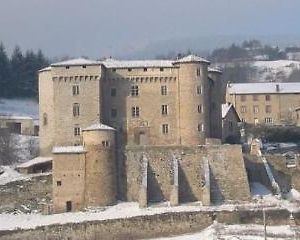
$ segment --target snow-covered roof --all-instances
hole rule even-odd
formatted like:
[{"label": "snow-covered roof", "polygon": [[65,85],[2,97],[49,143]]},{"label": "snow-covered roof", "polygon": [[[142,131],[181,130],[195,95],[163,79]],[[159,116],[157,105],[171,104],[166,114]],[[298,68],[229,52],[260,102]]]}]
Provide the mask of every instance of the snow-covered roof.
[{"label": "snow-covered roof", "polygon": [[208,68],[208,72],[211,72],[222,73],[222,70],[218,68],[214,68],[210,67]]},{"label": "snow-covered roof", "polygon": [[221,109],[222,107],[222,119],[226,118],[227,115],[231,108],[232,108],[234,112],[238,119],[238,121],[240,121],[239,117],[235,110],[234,106],[230,103],[224,103],[226,104],[222,104]]},{"label": "snow-covered roof", "polygon": [[182,63],[197,62],[201,62],[210,63],[209,61],[201,57],[194,55],[189,55],[187,56],[182,58],[175,61],[173,62],[176,63]]},{"label": "snow-covered roof", "polygon": [[20,168],[26,168],[36,165],[49,162],[52,162],[52,158],[50,157],[37,157],[33,159],[21,164],[17,166],[18,170]]},{"label": "snow-covered roof", "polygon": [[227,85],[227,90],[229,94],[259,94],[268,93],[272,94],[272,93],[276,94],[277,93],[300,93],[300,82],[280,83],[272,82],[274,83],[231,83]]},{"label": "snow-covered roof", "polygon": [[86,131],[99,130],[111,130],[115,131],[115,129],[111,127],[101,123],[98,123],[94,124],[84,129],[82,129],[82,131]]},{"label": "snow-covered roof", "polygon": [[60,154],[67,153],[82,153],[86,152],[86,151],[83,146],[55,146],[57,147],[53,147],[52,153],[58,154],[62,153]]},{"label": "snow-covered roof", "polygon": [[168,68],[174,67],[173,65],[173,61],[169,60],[124,60],[118,60],[110,58],[107,59],[101,62],[106,68],[138,68],[155,67],[159,68],[163,67]]},{"label": "snow-covered roof", "polygon": [[69,66],[74,65],[72,66],[83,65],[100,65],[100,62],[96,61],[83,58],[76,58],[78,59],[73,59],[69,60],[56,63],[51,64],[51,66]]},{"label": "snow-covered roof", "polygon": [[227,114],[232,106],[232,104],[228,103],[224,103],[226,104],[222,104],[222,118],[225,118]]},{"label": "snow-covered roof", "polygon": [[3,120],[32,120],[34,119],[28,116],[24,116],[10,115],[0,115],[0,119]]},{"label": "snow-covered roof", "polygon": [[44,68],[40,70],[39,71],[39,72],[48,71],[52,70],[51,69],[51,66],[49,66]]}]

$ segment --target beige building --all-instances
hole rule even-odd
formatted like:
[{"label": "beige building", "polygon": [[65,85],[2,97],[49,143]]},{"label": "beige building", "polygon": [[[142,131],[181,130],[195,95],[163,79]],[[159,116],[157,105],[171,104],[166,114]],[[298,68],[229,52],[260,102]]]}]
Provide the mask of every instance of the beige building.
[{"label": "beige building", "polygon": [[[140,206],[147,206],[147,202],[170,201],[173,206],[183,202],[201,201],[207,205],[213,202],[242,199],[248,199],[250,193],[240,146],[221,146],[215,138],[222,138],[221,91],[221,70],[209,68],[209,62],[201,57],[190,55],[175,61],[167,60],[123,61],[112,59],[101,61],[92,61],[84,59],[77,59],[53,64],[39,72],[40,151],[42,156],[53,155],[53,203],[55,212],[76,211],[87,207],[104,206],[114,203],[118,199],[140,202]],[[231,175],[223,171],[225,165],[237,168],[235,181],[239,181],[239,191],[232,182]],[[229,156],[234,152],[235,158]],[[211,184],[210,178],[215,179]]]},{"label": "beige building", "polygon": [[222,140],[223,142],[232,143],[239,143],[240,137],[240,130],[238,124],[240,121],[240,119],[235,109],[231,103],[225,103],[227,104],[222,104]]},{"label": "beige building", "polygon": [[248,123],[253,124],[283,125],[292,125],[296,124],[296,115],[295,110],[300,106],[300,83],[296,82],[291,83],[231,83],[227,85],[226,97],[226,101],[232,103],[236,110],[241,120]]},{"label": "beige building", "polygon": [[[40,145],[42,155],[50,154],[53,146],[59,146],[78,145],[82,143],[81,130],[100,120],[104,123],[117,129],[117,146],[134,145],[191,145],[204,144],[206,137],[221,137],[221,100],[219,92],[220,78],[220,71],[208,68],[209,62],[202,58],[191,55],[175,61],[167,60],[133,61],[122,61],[111,59],[99,62],[82,59],[77,59],[54,64],[40,71],[39,75],[40,125],[40,134],[41,138]],[[215,121],[210,121],[211,115]]]},{"label": "beige building", "polygon": [[10,132],[17,134],[28,135],[38,135],[38,125],[36,125],[34,119],[30,117],[24,116],[4,115],[0,115],[0,128],[6,128],[10,130]]}]

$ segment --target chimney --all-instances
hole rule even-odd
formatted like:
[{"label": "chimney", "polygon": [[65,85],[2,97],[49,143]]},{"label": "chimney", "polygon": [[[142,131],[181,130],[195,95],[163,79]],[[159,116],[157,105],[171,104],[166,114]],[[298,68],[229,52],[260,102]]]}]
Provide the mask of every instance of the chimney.
[{"label": "chimney", "polygon": [[276,84],[276,92],[279,92],[280,90],[279,84]]}]

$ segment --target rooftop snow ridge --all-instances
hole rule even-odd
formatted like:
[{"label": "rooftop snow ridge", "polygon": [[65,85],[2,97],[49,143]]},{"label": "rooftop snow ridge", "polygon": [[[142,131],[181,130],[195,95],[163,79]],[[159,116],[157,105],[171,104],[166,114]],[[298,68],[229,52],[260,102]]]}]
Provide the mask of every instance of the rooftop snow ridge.
[{"label": "rooftop snow ridge", "polygon": [[196,62],[204,62],[209,64],[210,62],[204,58],[200,57],[196,55],[190,54],[192,55],[189,55],[185,57],[179,59],[173,62],[176,63],[181,63]]},{"label": "rooftop snow ridge", "polygon": [[96,61],[83,58],[75,58],[77,59],[73,59],[64,61],[51,64],[50,66],[70,66],[74,65],[72,66],[85,65],[100,65],[100,62]]},{"label": "rooftop snow ridge", "polygon": [[62,153],[82,153],[86,152],[83,146],[79,145],[81,146],[59,146],[53,147],[53,148],[52,152],[57,154]]},{"label": "rooftop snow ridge", "polygon": [[82,130],[85,131],[100,130],[115,130],[115,129],[111,127],[101,123],[98,123],[94,124]]},{"label": "rooftop snow ridge", "polygon": [[232,83],[228,84],[227,89],[227,90],[229,94],[260,94],[271,93],[269,94],[283,93],[287,94],[288,93],[300,93],[300,82],[293,82],[285,83],[274,82],[270,83]]}]

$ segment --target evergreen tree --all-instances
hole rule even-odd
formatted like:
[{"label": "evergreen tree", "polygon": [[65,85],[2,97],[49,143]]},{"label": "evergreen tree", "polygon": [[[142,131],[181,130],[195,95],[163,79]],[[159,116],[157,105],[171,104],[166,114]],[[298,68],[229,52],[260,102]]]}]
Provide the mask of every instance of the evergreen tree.
[{"label": "evergreen tree", "polygon": [[7,97],[9,93],[8,94],[8,89],[10,76],[10,72],[9,68],[10,68],[9,60],[4,47],[3,43],[0,43],[0,87],[0,98],[3,97]]},{"label": "evergreen tree", "polygon": [[20,47],[16,46],[12,54],[10,63],[11,65],[11,79],[10,90],[9,88],[10,96],[8,97],[18,97],[22,96],[22,89],[23,85],[22,80],[23,82],[24,66],[24,58],[22,53],[20,49]]}]

